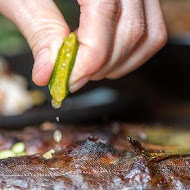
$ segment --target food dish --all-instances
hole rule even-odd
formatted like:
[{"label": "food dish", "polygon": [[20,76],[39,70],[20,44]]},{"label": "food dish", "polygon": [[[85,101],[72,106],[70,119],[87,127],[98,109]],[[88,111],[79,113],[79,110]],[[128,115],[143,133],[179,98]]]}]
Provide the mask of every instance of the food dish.
[{"label": "food dish", "polygon": [[[121,189],[129,188],[150,189],[190,189],[190,159],[188,143],[190,134],[189,130],[180,128],[173,129],[159,125],[149,126],[135,125],[115,122],[106,127],[105,125],[71,126],[67,125],[61,126],[57,124],[45,123],[38,128],[30,127],[18,132],[1,132],[1,137],[0,142],[4,142],[4,145],[11,148],[12,144],[5,143],[5,141],[14,143],[17,141],[21,141],[25,143],[27,153],[32,155],[0,160],[0,189],[10,188],[25,189],[39,188],[44,189]],[[59,129],[62,133],[62,138],[59,143],[55,142],[53,136],[55,129]],[[56,152],[49,157],[43,155],[52,149]],[[4,148],[1,143],[0,149]],[[177,140],[173,141],[177,136]]]}]

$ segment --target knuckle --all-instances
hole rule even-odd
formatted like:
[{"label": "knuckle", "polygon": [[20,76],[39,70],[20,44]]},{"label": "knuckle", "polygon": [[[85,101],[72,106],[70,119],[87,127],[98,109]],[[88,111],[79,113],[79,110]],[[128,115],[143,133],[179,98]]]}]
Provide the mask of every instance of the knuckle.
[{"label": "knuckle", "polygon": [[160,24],[152,33],[150,39],[152,43],[153,47],[155,47],[155,49],[159,49],[163,47],[166,43],[168,38],[168,36],[165,25],[164,24]]},{"label": "knuckle", "polygon": [[100,12],[104,17],[110,19],[108,20],[115,21],[115,23],[118,19],[120,14],[121,9],[120,5],[120,1],[118,0],[99,0],[99,3],[97,8],[98,8]]},{"label": "knuckle", "polygon": [[139,42],[144,38],[147,32],[146,31],[146,27],[144,21],[142,20],[140,21],[139,19],[138,23],[136,20],[133,25],[133,22],[129,23],[127,29],[126,34],[122,36],[121,41],[120,51],[122,56],[124,57],[136,47]]},{"label": "knuckle", "polygon": [[140,19],[131,21],[128,24],[126,33],[127,37],[125,37],[126,42],[124,41],[123,40],[123,44],[127,44],[128,49],[130,50],[134,48],[139,41],[143,38],[144,38],[144,37],[146,33],[146,28],[145,21],[143,19]]},{"label": "knuckle", "polygon": [[118,20],[119,16],[119,14],[121,10],[120,0],[89,0],[91,1],[87,0],[78,0],[79,5],[82,6],[92,7],[98,11],[98,13],[102,15],[102,16],[111,20],[114,21]]},{"label": "knuckle", "polygon": [[131,28],[131,34],[130,32],[131,39],[133,42],[135,44],[143,38],[146,33],[146,29],[144,20],[140,20],[139,22],[134,22],[132,27]]},{"label": "knuckle", "polygon": [[58,21],[52,20],[33,20],[28,26],[29,30],[31,31],[29,36],[28,39],[29,44],[34,53],[38,51],[40,49],[45,46],[49,46],[52,41],[54,41],[56,35],[57,37],[61,36],[65,36],[67,35],[69,30],[68,27]]}]

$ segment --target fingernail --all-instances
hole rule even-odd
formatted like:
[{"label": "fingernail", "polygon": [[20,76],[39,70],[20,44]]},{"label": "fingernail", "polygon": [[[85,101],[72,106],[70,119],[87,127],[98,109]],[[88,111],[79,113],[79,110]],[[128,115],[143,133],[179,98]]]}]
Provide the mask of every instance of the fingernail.
[{"label": "fingernail", "polygon": [[92,76],[88,76],[84,77],[80,79],[72,85],[69,87],[71,88],[69,88],[71,93],[75,92],[85,85],[90,79]]},{"label": "fingernail", "polygon": [[34,75],[45,65],[49,63],[50,63],[50,54],[51,56],[49,48],[45,48],[41,50],[37,55],[35,59],[35,61],[33,69],[33,73]]}]

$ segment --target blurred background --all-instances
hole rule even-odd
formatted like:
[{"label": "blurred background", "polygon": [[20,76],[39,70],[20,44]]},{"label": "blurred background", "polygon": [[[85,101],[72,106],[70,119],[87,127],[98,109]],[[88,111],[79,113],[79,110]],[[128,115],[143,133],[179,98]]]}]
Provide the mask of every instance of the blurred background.
[{"label": "blurred background", "polygon": [[[51,98],[49,95],[48,87],[37,87],[32,81],[31,76],[33,60],[30,50],[24,38],[13,24],[5,18],[0,15],[0,21],[1,25],[0,30],[0,127],[21,127],[41,123],[45,121],[56,121],[56,117],[60,117],[60,122],[68,122],[72,123],[89,122],[95,121],[97,122],[119,120],[130,122],[157,123],[181,124],[190,125],[190,90],[189,86],[190,78],[190,0],[161,0],[169,35],[169,39],[167,45],[142,67],[122,79],[112,81],[110,80],[105,80],[97,82],[91,82],[78,92],[70,95],[64,102],[61,110],[54,110],[51,106]],[[74,30],[78,27],[79,9],[76,0],[60,0],[56,0],[56,2],[69,24],[71,29]]]}]

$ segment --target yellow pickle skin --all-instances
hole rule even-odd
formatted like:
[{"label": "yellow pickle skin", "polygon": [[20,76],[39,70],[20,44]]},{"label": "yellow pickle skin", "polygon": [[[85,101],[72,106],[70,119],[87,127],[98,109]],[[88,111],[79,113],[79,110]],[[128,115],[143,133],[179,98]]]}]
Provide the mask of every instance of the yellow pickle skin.
[{"label": "yellow pickle skin", "polygon": [[49,83],[49,87],[50,93],[52,97],[52,106],[56,109],[60,107],[61,107],[62,101],[65,99],[69,92],[69,86],[68,84],[70,75],[75,62],[78,49],[79,45],[76,34],[73,32],[66,37],[59,51],[51,78]]}]

